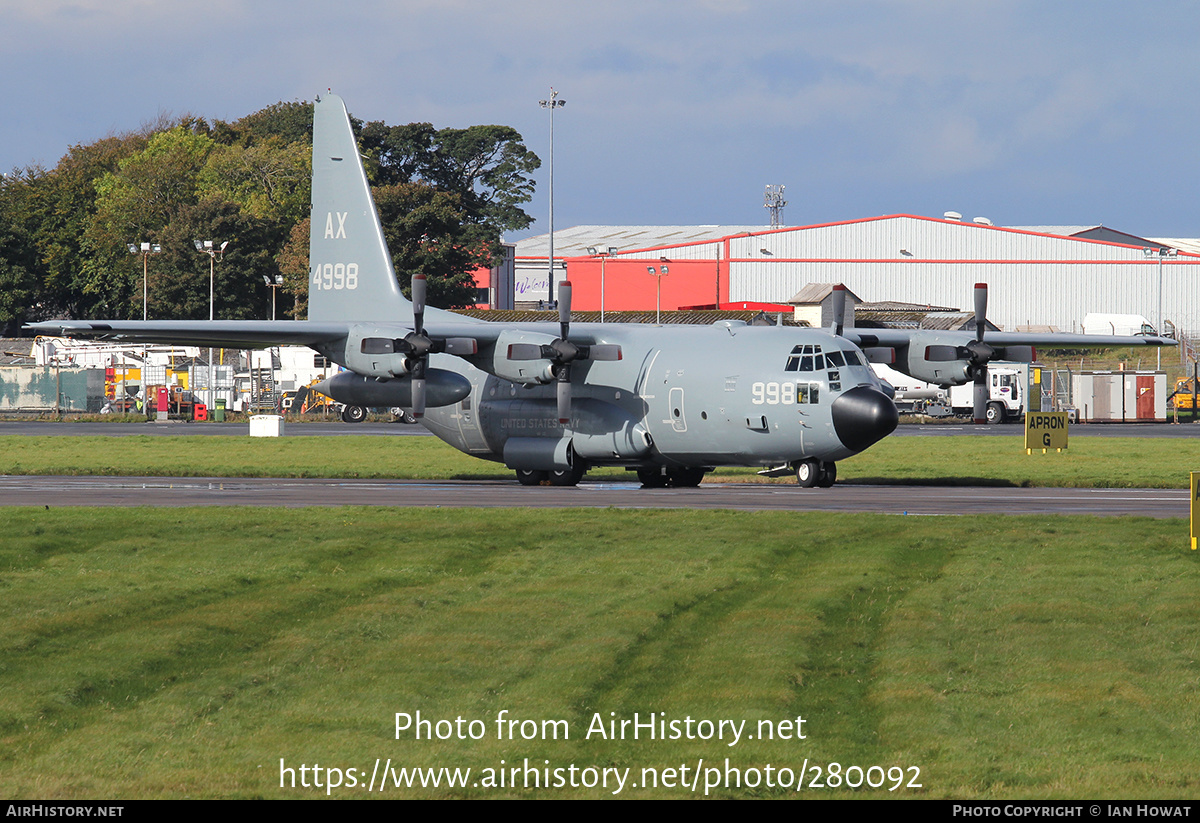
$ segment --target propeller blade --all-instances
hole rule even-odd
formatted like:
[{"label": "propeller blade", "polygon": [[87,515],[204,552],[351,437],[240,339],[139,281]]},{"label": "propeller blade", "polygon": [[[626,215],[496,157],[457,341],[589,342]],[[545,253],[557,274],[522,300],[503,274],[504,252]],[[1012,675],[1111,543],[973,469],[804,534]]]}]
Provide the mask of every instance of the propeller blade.
[{"label": "propeller blade", "polygon": [[989,400],[989,379],[987,367],[982,365],[976,375],[974,383],[973,400],[973,410],[974,424],[986,424],[987,405]]},{"label": "propeller blade", "polygon": [[557,402],[558,418],[560,423],[565,424],[569,423],[570,419],[571,405],[571,385],[569,377],[569,370],[564,368],[557,382]]},{"label": "propeller blade", "polygon": [[414,318],[415,330],[417,334],[424,334],[423,318],[426,302],[426,276],[423,274],[418,274],[413,277],[411,290]]},{"label": "propeller blade", "polygon": [[986,314],[988,294],[987,291],[987,284],[983,283],[976,283],[974,289],[975,329],[976,341],[982,342],[986,323]]},{"label": "propeller blade", "polygon": [[568,280],[564,280],[559,285],[559,299],[558,306],[561,332],[560,337],[564,340],[568,339],[571,314],[572,283]]},{"label": "propeller blade", "polygon": [[426,382],[424,378],[418,378],[414,377],[411,382],[412,404],[412,413],[415,418],[422,418],[426,409]]},{"label": "propeller blade", "polygon": [[589,347],[588,359],[595,361],[618,361],[622,359],[622,351],[620,345],[610,344],[598,344]]},{"label": "propeller blade", "polygon": [[414,417],[419,418],[424,415],[426,407],[426,376],[427,356],[423,356],[414,363],[411,374],[412,408]]},{"label": "propeller blade", "polygon": [[834,331],[837,336],[843,336],[845,310],[846,290],[844,284],[839,283],[833,286],[834,295],[833,309]]}]

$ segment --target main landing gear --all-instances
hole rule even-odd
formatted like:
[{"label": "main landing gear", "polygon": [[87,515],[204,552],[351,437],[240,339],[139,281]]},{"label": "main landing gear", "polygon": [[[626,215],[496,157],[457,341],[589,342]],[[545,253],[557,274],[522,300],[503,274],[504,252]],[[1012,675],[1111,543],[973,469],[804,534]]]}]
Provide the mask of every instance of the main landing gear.
[{"label": "main landing gear", "polygon": [[662,488],[670,486],[676,488],[693,488],[699,486],[707,470],[702,467],[685,467],[669,468],[651,467],[638,469],[637,474],[639,480],[645,488]]},{"label": "main landing gear", "polygon": [[795,469],[798,486],[805,488],[810,488],[816,486],[824,488],[832,487],[836,481],[837,473],[836,464],[832,462],[826,462],[809,459],[796,464]]},{"label": "main landing gear", "polygon": [[569,469],[548,471],[520,469],[514,470],[520,484],[526,486],[538,486],[542,485],[561,486],[576,486],[586,474],[587,468],[582,462],[578,462]]}]

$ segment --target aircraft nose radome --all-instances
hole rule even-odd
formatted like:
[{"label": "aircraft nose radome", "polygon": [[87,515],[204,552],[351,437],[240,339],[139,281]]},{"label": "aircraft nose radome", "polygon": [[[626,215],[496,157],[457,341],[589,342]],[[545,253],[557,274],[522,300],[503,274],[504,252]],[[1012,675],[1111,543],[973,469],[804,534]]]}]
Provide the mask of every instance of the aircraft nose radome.
[{"label": "aircraft nose radome", "polygon": [[899,415],[894,402],[884,394],[872,388],[860,386],[846,391],[832,403],[832,417],[837,436],[848,449],[858,452],[877,442],[895,430],[899,420]]}]

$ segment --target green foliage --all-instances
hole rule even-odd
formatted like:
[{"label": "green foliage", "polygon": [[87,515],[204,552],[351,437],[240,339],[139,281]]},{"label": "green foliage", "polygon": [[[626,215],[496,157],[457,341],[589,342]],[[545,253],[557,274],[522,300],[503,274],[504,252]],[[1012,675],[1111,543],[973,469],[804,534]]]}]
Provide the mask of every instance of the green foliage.
[{"label": "green foliage", "polygon": [[37,256],[27,203],[28,189],[4,177],[0,181],[0,332],[9,337],[16,332],[20,324],[28,320],[29,309],[37,292],[36,268]]},{"label": "green foliage", "polygon": [[[428,122],[389,127],[379,121],[364,124],[360,139],[371,160],[369,172],[378,186],[395,199],[394,187],[399,186],[403,198],[415,198],[435,207],[444,216],[437,219],[437,233],[407,234],[410,249],[422,237],[431,238],[442,250],[422,253],[419,263],[411,252],[401,254],[392,249],[398,274],[406,286],[414,273],[423,272],[429,277],[431,304],[446,307],[474,304],[474,290],[465,274],[470,269],[495,265],[502,257],[501,234],[529,227],[533,219],[520,207],[532,198],[534,184],[529,175],[540,166],[540,159],[525,147],[519,133],[507,126],[475,126],[465,129],[435,130]],[[392,236],[411,231],[395,224],[391,211],[384,221]],[[453,202],[403,186],[419,185],[455,198]],[[410,221],[414,226],[427,222],[427,218],[418,217]],[[452,208],[458,213],[451,218],[446,210]],[[435,286],[439,279],[445,281],[445,286]],[[386,206],[379,202],[382,215]]]},{"label": "green foliage", "polygon": [[[128,243],[159,243],[163,251],[148,260],[151,319],[208,317],[208,260],[194,251],[193,240],[229,241],[227,257],[217,265],[216,316],[221,319],[270,317],[270,292],[263,279],[284,275],[284,291],[293,301],[279,312],[304,317],[308,281],[307,224],[310,202],[312,103],[279,102],[231,123],[187,117],[165,120],[145,132],[114,136],[72,148],[53,170],[30,168],[5,178],[0,198],[0,325],[61,317],[142,317],[142,257],[128,254]],[[493,126],[437,131],[427,124],[391,127],[373,122],[364,128],[364,147],[377,158],[368,164],[379,185],[385,228],[404,284],[418,271],[429,276],[431,303],[448,306],[475,302],[469,270],[488,266],[500,250],[500,233],[532,222],[520,208],[533,191],[528,175],[539,163],[511,128]]]},{"label": "green foliage", "polygon": [[[105,297],[89,289],[85,273],[93,254],[87,239],[96,216],[97,182],[105,176],[116,171],[120,161],[144,149],[148,139],[139,133],[101,139],[86,146],[74,145],[54,170],[27,168],[17,183],[23,190],[21,199],[25,229],[36,250],[37,261],[35,268],[36,290],[22,310],[30,321],[58,316],[95,317],[105,308]],[[128,238],[139,243],[150,238]],[[120,268],[113,273],[123,277]]]},{"label": "green foliage", "polygon": [[386,238],[401,285],[408,293],[414,274],[427,274],[429,304],[441,307],[465,306],[476,303],[476,291],[470,270],[491,265],[484,230],[465,221],[460,196],[420,183],[400,183],[376,189],[375,196]]},{"label": "green foliage", "polygon": [[248,146],[236,145],[219,148],[212,153],[198,178],[197,193],[203,198],[218,198],[238,204],[243,211],[254,217],[292,224],[308,217],[311,197],[311,148],[301,143],[284,143],[278,137],[272,136],[260,143]]}]

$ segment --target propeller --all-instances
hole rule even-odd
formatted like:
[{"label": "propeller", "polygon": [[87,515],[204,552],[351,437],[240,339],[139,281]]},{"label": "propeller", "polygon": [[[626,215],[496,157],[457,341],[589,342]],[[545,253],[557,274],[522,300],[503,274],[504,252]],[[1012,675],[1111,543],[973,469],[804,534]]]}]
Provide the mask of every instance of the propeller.
[{"label": "propeller", "polygon": [[974,373],[973,411],[974,423],[979,424],[987,423],[986,414],[988,401],[990,397],[988,363],[996,354],[995,349],[983,342],[986,323],[986,314],[988,293],[987,284],[977,283],[974,288],[975,340],[966,346],[969,356],[970,367]]},{"label": "propeller", "polygon": [[559,423],[566,424],[570,421],[571,401],[571,364],[577,360],[616,361],[622,359],[621,346],[605,344],[583,345],[575,344],[569,339],[571,315],[572,284],[564,280],[559,287],[559,312],[560,336],[549,344],[517,343],[508,346],[508,360],[549,360],[556,385],[557,410]]},{"label": "propeller", "polygon": [[927,346],[925,350],[925,360],[933,362],[947,362],[963,360],[967,361],[967,374],[973,378],[973,417],[975,423],[986,423],[986,411],[990,397],[988,363],[1002,352],[1007,356],[1032,360],[1036,355],[1031,347],[1011,347],[999,350],[984,342],[987,302],[987,284],[976,283],[974,289],[975,338],[964,346],[944,345],[940,344]]},{"label": "propeller", "polygon": [[426,380],[429,354],[443,352],[463,356],[475,355],[478,349],[477,340],[473,338],[431,338],[426,332],[424,325],[424,316],[426,305],[426,275],[418,274],[413,277],[411,291],[415,329],[402,338],[364,338],[361,345],[363,354],[382,354],[399,353],[404,355],[403,372],[398,367],[389,372],[393,375],[407,374],[411,377],[412,409],[414,417],[421,418],[426,411]]},{"label": "propeller", "polygon": [[412,410],[414,418],[420,418],[424,415],[426,406],[426,375],[428,356],[433,347],[433,341],[425,335],[423,319],[426,295],[426,275],[418,274],[413,277],[411,291],[414,319],[414,330],[403,339],[409,346],[407,364],[411,375],[412,389]]},{"label": "propeller", "polygon": [[844,284],[838,283],[833,286],[834,296],[833,309],[834,331],[836,336],[843,336],[845,311],[846,291]]}]

